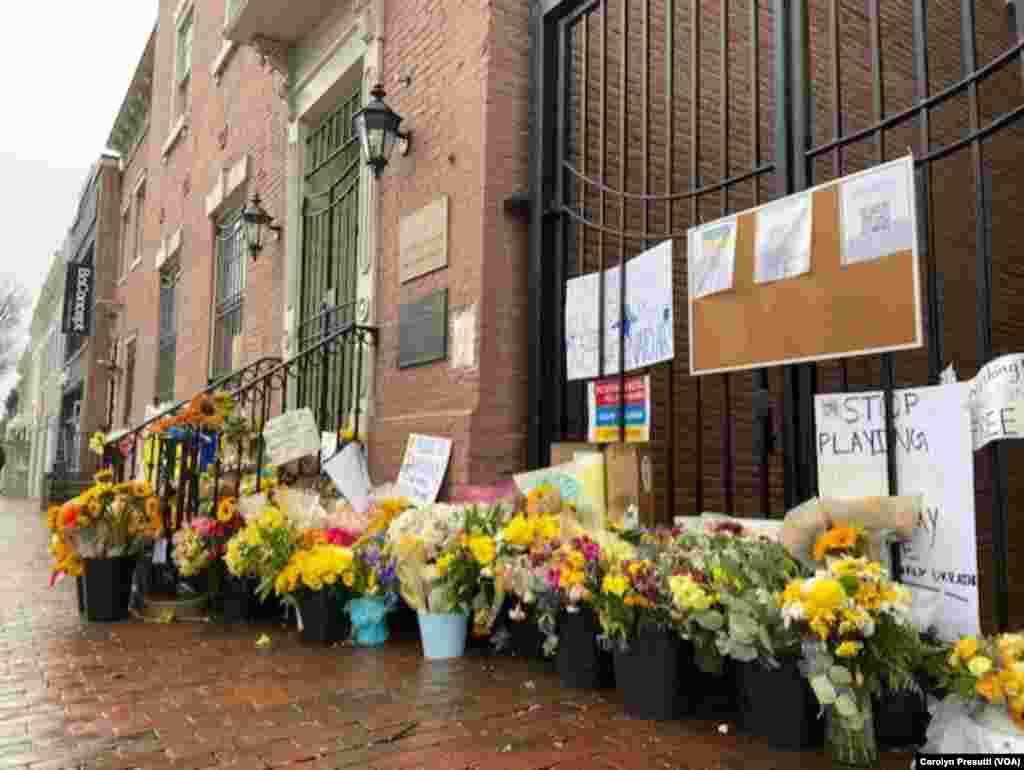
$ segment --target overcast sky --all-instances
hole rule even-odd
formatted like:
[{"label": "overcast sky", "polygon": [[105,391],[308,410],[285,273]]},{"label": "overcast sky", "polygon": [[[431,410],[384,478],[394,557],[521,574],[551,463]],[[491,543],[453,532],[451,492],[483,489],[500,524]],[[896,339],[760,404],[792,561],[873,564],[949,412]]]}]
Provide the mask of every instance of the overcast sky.
[{"label": "overcast sky", "polygon": [[[0,254],[0,272],[12,273],[36,298],[54,251],[62,245],[89,168],[102,151],[157,16],[158,0],[93,0],[87,3],[67,2],[56,4],[41,2],[7,3],[4,10],[6,34],[0,50],[0,72],[4,72],[4,119],[0,123],[0,223],[4,246]],[[5,396],[15,379],[11,376],[0,380],[0,401]]]}]

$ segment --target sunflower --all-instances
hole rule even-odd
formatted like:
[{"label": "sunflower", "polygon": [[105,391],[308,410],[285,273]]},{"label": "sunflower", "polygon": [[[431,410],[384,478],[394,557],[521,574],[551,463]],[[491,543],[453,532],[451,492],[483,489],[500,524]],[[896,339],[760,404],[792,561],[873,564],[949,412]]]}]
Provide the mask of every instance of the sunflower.
[{"label": "sunflower", "polygon": [[827,531],[818,538],[814,546],[814,557],[816,561],[823,561],[826,555],[833,553],[846,553],[856,551],[863,541],[865,532],[860,527],[847,526],[833,528]]},{"label": "sunflower", "polygon": [[238,513],[236,501],[234,497],[226,497],[219,503],[216,515],[217,520],[223,523],[228,523],[235,519]]}]

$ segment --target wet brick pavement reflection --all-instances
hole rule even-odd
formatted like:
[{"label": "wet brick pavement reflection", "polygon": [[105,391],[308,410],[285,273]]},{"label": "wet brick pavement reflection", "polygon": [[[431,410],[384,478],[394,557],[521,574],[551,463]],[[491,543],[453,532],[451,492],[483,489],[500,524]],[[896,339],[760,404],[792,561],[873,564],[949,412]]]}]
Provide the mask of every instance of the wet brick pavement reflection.
[{"label": "wet brick pavement reflection", "polygon": [[[663,724],[625,718],[613,694],[565,691],[543,665],[481,654],[446,663],[423,662],[416,640],[397,641],[377,650],[308,647],[282,627],[234,627],[197,622],[88,624],[77,616],[73,580],[49,589],[44,525],[37,504],[0,498],[0,538],[3,564],[0,588],[0,769],[63,770],[199,770],[208,768],[318,770],[369,768],[376,770],[543,770],[777,770],[826,768],[831,765],[822,752],[787,753],[772,750],[761,741],[733,732],[721,736],[716,722],[690,720]],[[911,758],[905,754],[883,754],[883,768],[908,768]],[[254,642],[264,632],[272,637],[271,647],[258,650]]]}]

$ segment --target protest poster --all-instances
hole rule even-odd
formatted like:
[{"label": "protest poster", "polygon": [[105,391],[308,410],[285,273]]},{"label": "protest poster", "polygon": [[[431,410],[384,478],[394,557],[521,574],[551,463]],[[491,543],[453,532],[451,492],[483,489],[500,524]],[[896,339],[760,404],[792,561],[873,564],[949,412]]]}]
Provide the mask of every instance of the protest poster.
[{"label": "protest poster", "polygon": [[450,439],[414,434],[410,434],[397,483],[400,494],[420,505],[426,505],[436,502],[449,463],[452,444]]},{"label": "protest poster", "polygon": [[588,405],[589,443],[597,444],[618,442],[621,438],[620,426],[622,422],[624,407],[625,443],[647,443],[650,436],[650,376],[634,376],[625,378],[625,399],[621,396],[620,380],[609,379],[588,383]]},{"label": "protest poster", "polygon": [[891,444],[896,453],[898,495],[922,494],[923,503],[911,541],[901,544],[901,581],[914,592],[914,619],[923,626],[934,626],[942,637],[948,639],[980,630],[973,460],[967,382],[894,391],[893,398],[894,433],[891,442],[886,439],[884,394],[880,392],[817,395],[815,401],[820,495],[842,499],[888,495],[887,447]]}]

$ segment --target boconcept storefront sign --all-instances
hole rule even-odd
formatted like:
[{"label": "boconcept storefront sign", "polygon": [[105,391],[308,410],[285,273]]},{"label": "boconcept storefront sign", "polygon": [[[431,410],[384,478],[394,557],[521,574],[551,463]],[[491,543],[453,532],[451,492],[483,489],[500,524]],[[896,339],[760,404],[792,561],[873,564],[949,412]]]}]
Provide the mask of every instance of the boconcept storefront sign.
[{"label": "boconcept storefront sign", "polygon": [[66,334],[91,335],[94,283],[94,266],[74,263],[68,266],[65,288],[65,294],[62,321],[62,331]]}]

